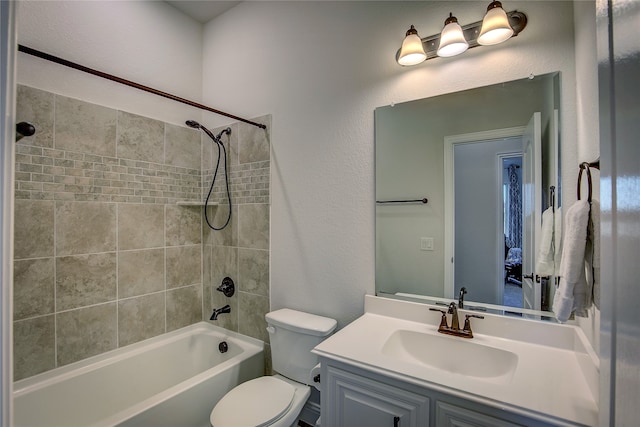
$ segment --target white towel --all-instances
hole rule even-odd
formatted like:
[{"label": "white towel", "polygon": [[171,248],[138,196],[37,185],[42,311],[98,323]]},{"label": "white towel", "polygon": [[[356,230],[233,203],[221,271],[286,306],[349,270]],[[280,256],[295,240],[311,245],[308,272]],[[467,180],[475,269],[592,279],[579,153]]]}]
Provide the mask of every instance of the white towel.
[{"label": "white towel", "polygon": [[560,284],[554,297],[553,310],[559,322],[565,322],[574,310],[577,316],[587,316],[586,310],[591,304],[591,289],[587,282],[585,274],[585,254],[590,207],[588,200],[579,200],[567,210],[565,218],[564,239],[559,275],[561,276]]},{"label": "white towel", "polygon": [[556,209],[554,213],[554,208],[549,208],[543,212],[540,245],[540,247],[537,258],[536,274],[543,276],[557,276],[559,273],[561,250],[562,219],[561,208]]}]

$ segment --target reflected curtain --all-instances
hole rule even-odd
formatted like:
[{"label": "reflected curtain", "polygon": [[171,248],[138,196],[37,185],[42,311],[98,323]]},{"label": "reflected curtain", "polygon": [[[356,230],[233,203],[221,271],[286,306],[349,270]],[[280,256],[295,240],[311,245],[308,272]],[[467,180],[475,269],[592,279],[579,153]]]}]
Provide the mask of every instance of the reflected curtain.
[{"label": "reflected curtain", "polygon": [[521,248],[522,228],[522,201],[521,186],[517,165],[510,165],[508,168],[508,193],[507,208],[508,234],[506,237],[506,243],[511,248]]}]

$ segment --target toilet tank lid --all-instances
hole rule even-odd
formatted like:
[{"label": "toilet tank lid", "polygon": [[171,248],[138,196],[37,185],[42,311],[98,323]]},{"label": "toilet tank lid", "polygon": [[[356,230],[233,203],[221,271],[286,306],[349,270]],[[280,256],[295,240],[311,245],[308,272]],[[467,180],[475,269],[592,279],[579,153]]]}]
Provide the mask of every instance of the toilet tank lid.
[{"label": "toilet tank lid", "polygon": [[293,331],[315,336],[325,336],[330,334],[337,327],[337,321],[333,319],[286,308],[267,313],[266,318],[268,324],[281,327]]}]

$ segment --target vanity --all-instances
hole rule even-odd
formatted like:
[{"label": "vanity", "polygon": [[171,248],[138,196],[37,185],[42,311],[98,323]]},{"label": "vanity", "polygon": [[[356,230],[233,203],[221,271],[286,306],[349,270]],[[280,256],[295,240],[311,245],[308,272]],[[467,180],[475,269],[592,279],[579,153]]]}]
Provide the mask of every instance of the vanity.
[{"label": "vanity", "polygon": [[[483,319],[470,319],[474,338],[465,338],[437,333],[442,314],[428,309],[444,307],[365,295],[365,314],[316,347],[313,351],[321,360],[322,425],[328,427],[353,426],[384,427],[467,426],[499,427],[514,426],[596,426],[598,418],[598,359],[579,327],[486,314]],[[478,314],[459,309],[458,314],[462,320],[468,314]]]}]

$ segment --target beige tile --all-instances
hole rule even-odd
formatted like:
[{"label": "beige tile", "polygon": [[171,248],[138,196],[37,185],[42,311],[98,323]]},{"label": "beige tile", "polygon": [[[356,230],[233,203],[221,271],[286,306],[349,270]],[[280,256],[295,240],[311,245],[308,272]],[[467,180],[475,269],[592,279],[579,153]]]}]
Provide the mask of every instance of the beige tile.
[{"label": "beige tile", "polygon": [[238,246],[247,248],[260,249],[269,249],[269,205],[265,204],[247,204],[239,206],[238,213]]},{"label": "beige tile", "polygon": [[[220,315],[217,320],[212,322],[216,325],[233,331],[238,331],[238,318],[239,314],[238,307],[238,252],[237,248],[221,246],[213,246],[212,251],[211,262],[212,298],[211,302],[205,311],[205,318],[209,319],[214,308],[220,308],[228,304],[232,309],[231,313]],[[235,282],[236,290],[235,294],[231,297],[227,297],[221,292],[216,290],[220,285],[225,277],[229,277]]]},{"label": "beige tile", "polygon": [[198,322],[202,320],[202,286],[196,285],[167,291],[166,296],[166,310],[167,332]]},{"label": "beige tile", "polygon": [[238,280],[239,290],[246,292],[265,296],[269,296],[269,252],[265,250],[241,249],[238,250],[238,264],[239,278]]},{"label": "beige tile", "polygon": [[56,256],[115,251],[116,247],[116,205],[112,203],[88,202],[56,202]]},{"label": "beige tile", "polygon": [[273,369],[272,358],[271,348],[270,344],[265,344],[264,349],[264,360],[265,370],[264,375],[274,375]]},{"label": "beige tile", "polygon": [[[238,238],[238,205],[232,205],[232,215],[227,226],[221,230],[214,230],[209,227],[203,213],[202,224],[205,241],[213,245],[232,246],[237,246]],[[222,205],[220,206],[209,206],[207,209],[207,215],[209,222],[216,228],[222,228],[228,217],[228,205]]]},{"label": "beige tile", "polygon": [[[227,165],[234,166],[239,164],[238,156],[239,142],[238,143],[240,124],[235,122],[234,124],[217,128],[213,131],[216,135],[226,128],[231,128],[231,134],[222,134],[221,139],[227,153],[228,160]],[[218,149],[214,146],[212,146],[212,160],[214,167],[217,160],[217,155]],[[221,168],[222,166],[222,159],[221,161]]]},{"label": "beige tile", "polygon": [[201,245],[195,245],[191,246],[175,247],[166,248],[166,283],[167,289],[197,284],[201,284]]},{"label": "beige tile", "polygon": [[98,155],[116,157],[116,110],[74,99],[56,95],[55,104],[55,148]]},{"label": "beige tile", "polygon": [[65,310],[116,300],[116,253],[111,253],[96,254],[61,257],[56,259],[56,290],[57,310]]},{"label": "beige tile", "polygon": [[24,320],[14,322],[13,327],[13,360],[14,380],[18,380],[55,368],[56,364],[55,355],[55,322],[54,315],[45,316]]},{"label": "beige tile", "polygon": [[214,246],[212,249],[211,281],[213,289],[217,288],[225,277],[229,277],[236,282],[236,288],[238,284],[238,249],[236,248],[223,246]]},{"label": "beige tile", "polygon": [[118,294],[119,298],[126,298],[145,294],[160,291],[165,289],[164,265],[165,259],[165,249],[150,249],[148,250],[118,252]]},{"label": "beige tile", "polygon": [[117,307],[115,302],[59,313],[57,315],[57,360],[58,366],[64,365],[117,348]]},{"label": "beige tile", "polygon": [[160,121],[145,117],[121,111],[118,111],[117,116],[118,123],[117,154],[119,158],[142,160],[149,162],[162,163],[164,158],[164,123]]},{"label": "beige tile", "polygon": [[119,250],[137,249],[160,247],[164,246],[164,206],[155,204],[130,204],[120,203],[118,206],[118,246]]},{"label": "beige tile", "polygon": [[208,320],[211,316],[214,309],[218,309],[228,305],[231,307],[231,312],[219,315],[217,320],[209,322],[215,325],[233,331],[238,332],[239,313],[238,306],[238,302],[239,300],[237,290],[233,297],[226,297],[223,293],[215,291],[215,287],[213,287],[212,303],[205,307],[204,318]]},{"label": "beige tile", "polygon": [[49,257],[54,255],[54,216],[55,206],[53,201],[15,200],[15,207],[14,232],[14,255],[15,259],[41,257]]},{"label": "beige tile", "polygon": [[166,237],[166,245],[169,246],[197,244],[201,243],[201,228],[202,224],[200,207],[186,207],[182,206],[166,205],[165,211]]},{"label": "beige tile", "polygon": [[53,148],[54,106],[54,94],[41,90],[18,84],[17,91],[16,122],[26,121],[34,125],[36,129],[36,133],[29,137],[22,138],[18,143],[22,144]]},{"label": "beige tile", "polygon": [[201,138],[200,131],[180,126],[165,124],[165,164],[192,169],[200,169],[201,165]]},{"label": "beige tile", "polygon": [[13,289],[14,295],[14,319],[18,320],[40,315],[53,313],[55,309],[54,291],[55,292],[54,258],[42,258],[40,259],[14,261],[14,284]]},{"label": "beige tile", "polygon": [[238,292],[239,303],[239,327],[238,332],[264,341],[269,343],[269,337],[266,329],[267,325],[265,316],[269,311],[269,298],[265,296]]},{"label": "beige tile", "polygon": [[[202,172],[211,174],[214,167],[213,159],[214,145],[213,141],[203,132],[201,132],[201,162],[200,167]],[[217,149],[214,150],[217,152]]]},{"label": "beige tile", "polygon": [[125,346],[136,342],[162,334],[165,330],[165,292],[135,298],[118,301],[118,323],[119,347]]},{"label": "beige tile", "polygon": [[271,128],[271,115],[257,118],[251,121],[266,124],[268,128],[265,130],[249,124],[243,123],[239,123],[239,163],[247,163],[263,161],[270,159],[270,140],[269,131]]}]

